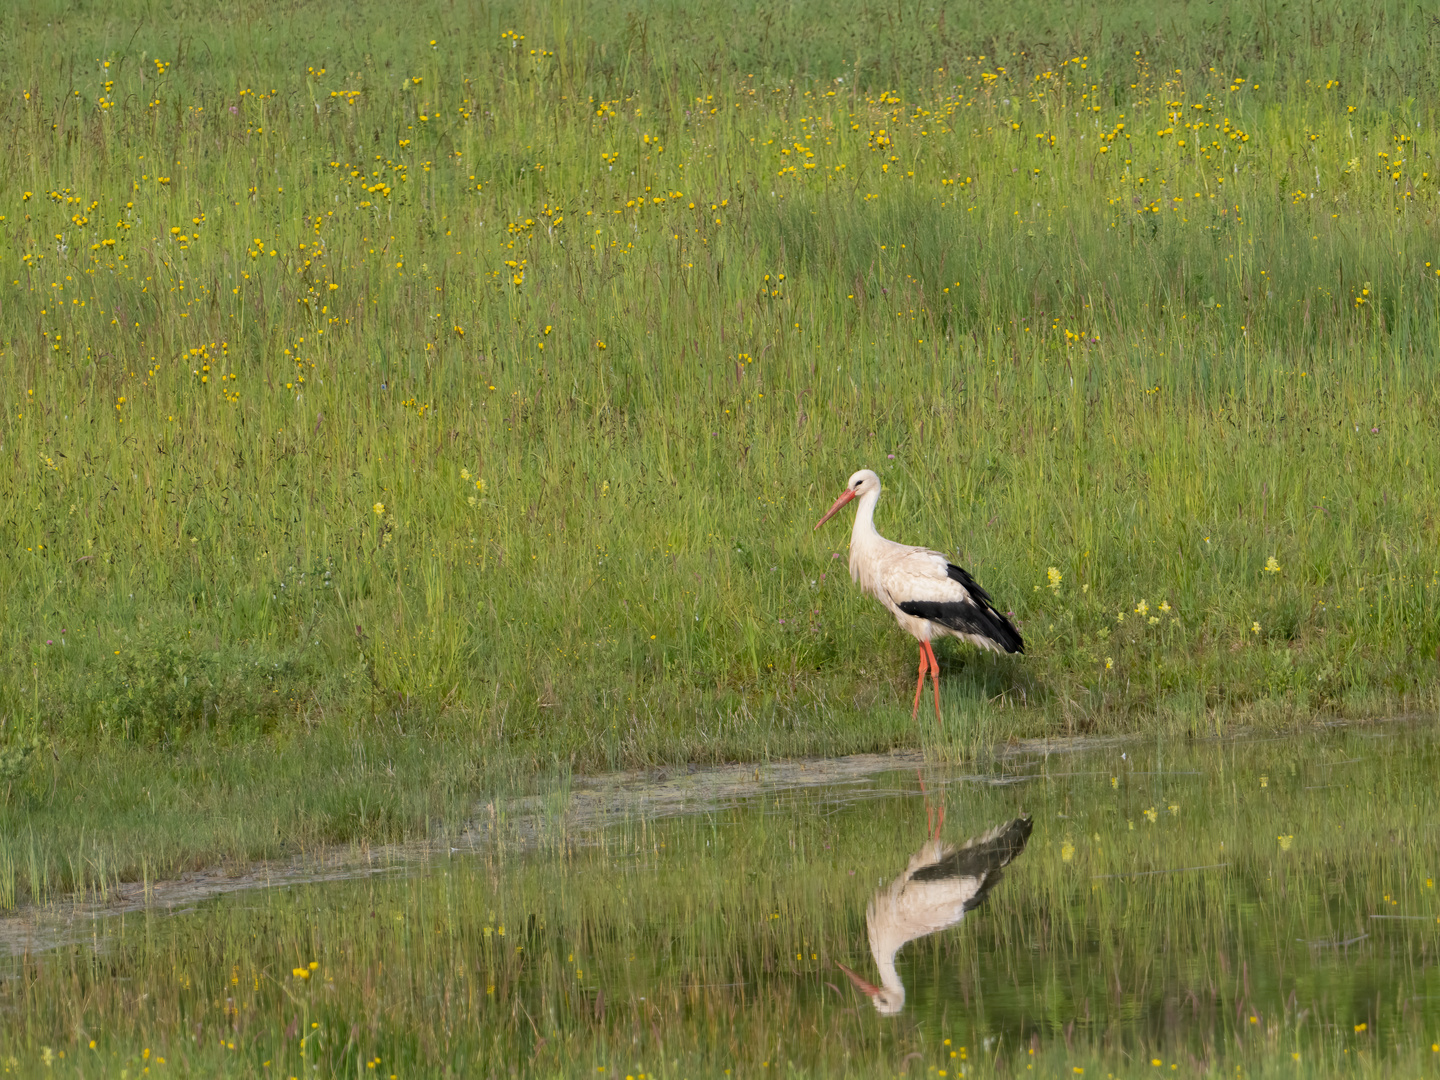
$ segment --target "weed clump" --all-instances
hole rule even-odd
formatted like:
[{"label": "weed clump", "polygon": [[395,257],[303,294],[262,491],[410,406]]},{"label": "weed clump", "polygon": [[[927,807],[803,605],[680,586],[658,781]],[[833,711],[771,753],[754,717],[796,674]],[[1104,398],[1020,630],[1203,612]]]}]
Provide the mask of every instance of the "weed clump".
[{"label": "weed clump", "polygon": [[230,645],[200,646],[193,635],[168,627],[142,633],[98,674],[88,709],[95,735],[133,742],[168,745],[194,732],[206,732],[222,740],[238,740],[270,733],[309,695],[318,677],[312,658],[299,651],[278,652]]}]

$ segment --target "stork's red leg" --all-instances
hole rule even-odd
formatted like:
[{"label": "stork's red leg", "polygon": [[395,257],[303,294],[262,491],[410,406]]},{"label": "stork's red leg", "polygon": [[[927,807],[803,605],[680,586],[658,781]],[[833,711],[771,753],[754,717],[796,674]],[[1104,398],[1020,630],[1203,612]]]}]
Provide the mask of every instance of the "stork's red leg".
[{"label": "stork's red leg", "polygon": [[925,649],[925,643],[921,642],[920,648],[919,671],[914,701],[912,708],[912,722],[916,719],[918,712],[918,704],[923,689],[923,685],[928,666],[928,660]]},{"label": "stork's red leg", "polygon": [[928,641],[921,645],[928,657],[928,663],[934,691],[934,701],[937,720],[937,724],[944,725],[941,717],[938,680],[940,672],[938,662],[931,645]]}]

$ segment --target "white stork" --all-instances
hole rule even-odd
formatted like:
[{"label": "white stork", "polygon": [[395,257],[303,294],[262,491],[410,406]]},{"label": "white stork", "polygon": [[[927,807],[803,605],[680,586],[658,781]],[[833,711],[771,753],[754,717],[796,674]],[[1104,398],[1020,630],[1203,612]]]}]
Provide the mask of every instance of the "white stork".
[{"label": "white stork", "polygon": [[905,990],[894,963],[897,952],[908,942],[958,924],[966,914],[981,904],[1000,880],[1003,868],[1022,853],[1033,828],[1031,817],[1024,815],[957,846],[933,838],[912,856],[905,871],[889,885],[878,890],[867,906],[866,921],[871,952],[882,983],[877,987],[843,965],[839,965],[858,989],[870,996],[880,1015],[896,1015],[904,1008]]},{"label": "white stork", "polygon": [[882,537],[875,528],[872,516],[882,488],[877,473],[864,468],[850,476],[845,490],[815,526],[816,531],[850,501],[859,498],[851,539],[849,565],[852,579],[893,613],[901,628],[916,638],[921,652],[912,720],[916,717],[927,669],[931,675],[938,723],[940,719],[938,680],[939,667],[930,641],[949,634],[995,652],[1023,653],[1023,640],[1012,624],[993,607],[987,594],[964,569],[950,563],[943,554],[924,548],[899,544]]}]

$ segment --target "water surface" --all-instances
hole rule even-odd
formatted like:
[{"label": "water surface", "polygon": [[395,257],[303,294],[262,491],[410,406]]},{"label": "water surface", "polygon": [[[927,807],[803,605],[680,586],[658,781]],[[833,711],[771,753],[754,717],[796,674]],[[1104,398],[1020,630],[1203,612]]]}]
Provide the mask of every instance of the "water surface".
[{"label": "water surface", "polygon": [[[144,1049],[185,1070],[258,1075],[416,1075],[451,1068],[464,1075],[767,1076],[782,1068],[810,1075],[1157,1073],[1432,1072],[1440,1063],[1440,900],[1437,895],[1436,741],[1429,723],[1391,723],[1275,739],[1157,745],[1133,740],[1058,753],[1025,749],[947,770],[906,759],[678,774],[566,788],[537,799],[485,806],[471,831],[440,848],[388,852],[360,878],[291,883],[90,918],[12,962],[0,991],[0,1026],[21,1070],[79,1068],[94,1055],[117,1067],[149,1067]],[[934,836],[955,843],[1028,813],[1034,831],[985,901],[956,924],[910,941],[894,957],[904,1005],[884,1016],[840,968],[879,985],[865,911]]]}]

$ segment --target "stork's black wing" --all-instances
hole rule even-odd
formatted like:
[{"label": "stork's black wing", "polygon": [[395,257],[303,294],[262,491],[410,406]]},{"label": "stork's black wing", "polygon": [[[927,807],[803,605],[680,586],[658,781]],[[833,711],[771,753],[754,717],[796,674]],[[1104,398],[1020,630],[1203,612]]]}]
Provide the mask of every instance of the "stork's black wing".
[{"label": "stork's black wing", "polygon": [[1024,653],[1023,639],[1009,620],[995,609],[986,593],[963,568],[947,563],[947,576],[962,585],[970,597],[965,601],[908,601],[897,604],[901,611],[914,617],[926,619],[961,634],[977,636],[986,639],[1006,653]]}]

